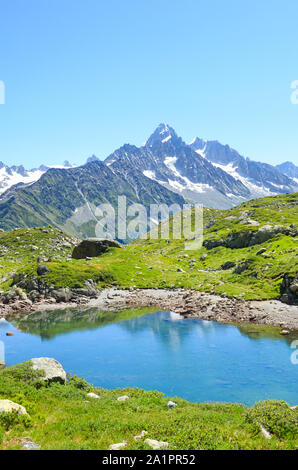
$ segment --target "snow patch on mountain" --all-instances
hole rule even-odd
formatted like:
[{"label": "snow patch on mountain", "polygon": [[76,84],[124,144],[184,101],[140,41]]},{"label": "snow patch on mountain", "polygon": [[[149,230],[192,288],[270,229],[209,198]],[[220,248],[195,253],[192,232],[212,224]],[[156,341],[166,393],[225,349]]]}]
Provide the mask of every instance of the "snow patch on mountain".
[{"label": "snow patch on mountain", "polygon": [[[219,164],[217,163],[211,162],[214,166],[219,168],[226,172],[232,176],[237,180],[241,181],[250,191],[255,197],[269,196],[278,194],[281,191],[273,192],[270,189],[263,185],[258,185],[254,183],[248,178],[243,177],[238,174],[237,169],[232,162],[226,165]],[[285,186],[279,186],[271,182],[271,185],[277,187],[277,189],[283,189]]]},{"label": "snow patch on mountain", "polygon": [[20,183],[31,184],[36,181],[41,177],[44,172],[40,170],[28,171],[23,175],[18,172],[7,167],[0,168],[0,195],[12,186]]},{"label": "snow patch on mountain", "polygon": [[42,175],[48,170],[54,168],[61,169],[65,169],[74,168],[75,166],[66,161],[63,165],[42,165],[38,168],[30,170],[26,170],[23,166],[16,166],[10,167],[4,164],[0,164],[0,194],[2,194],[11,187],[18,184],[30,185],[34,183],[39,180]]}]

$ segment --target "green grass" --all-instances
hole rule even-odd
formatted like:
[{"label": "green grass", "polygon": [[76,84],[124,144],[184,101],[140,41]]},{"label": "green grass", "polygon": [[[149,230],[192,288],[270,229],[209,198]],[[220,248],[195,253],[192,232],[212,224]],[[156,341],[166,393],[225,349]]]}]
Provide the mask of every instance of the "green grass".
[{"label": "green grass", "polygon": [[[19,449],[22,437],[30,437],[44,449],[106,449],[113,443],[127,441],[127,449],[150,449],[143,441],[137,442],[132,438],[145,429],[148,433],[146,437],[169,442],[169,449],[293,449],[297,448],[297,411],[292,410],[283,402],[264,402],[250,409],[238,404],[207,404],[191,403],[178,398],[174,398],[178,405],[174,410],[167,407],[168,397],[156,391],[146,391],[139,389],[106,390],[94,387],[83,380],[73,377],[68,381],[67,385],[53,384],[49,386],[44,385],[36,372],[31,369],[29,362],[0,371],[0,398],[10,399],[26,407],[30,417],[25,420],[0,416],[0,449]],[[272,440],[267,440],[261,435],[258,424],[260,420],[272,434]],[[96,392],[101,398],[97,400],[86,397],[88,391]],[[130,395],[130,399],[121,403],[116,398],[124,394]]]},{"label": "green grass", "polygon": [[[191,251],[185,250],[185,239],[174,240],[171,233],[172,219],[170,219],[170,232],[169,239],[140,239],[128,245],[123,249],[112,249],[100,257],[89,260],[71,260],[71,249],[61,247],[61,240],[73,241],[70,237],[55,229],[48,228],[46,233],[41,229],[22,229],[0,234],[0,273],[0,289],[6,291],[15,283],[15,274],[24,273],[28,276],[36,276],[37,257],[41,255],[51,259],[46,263],[50,271],[43,279],[47,284],[59,287],[82,287],[87,279],[93,279],[101,287],[115,285],[125,289],[130,287],[143,288],[179,288],[192,289],[230,296],[240,296],[246,299],[275,299],[280,297],[280,285],[285,274],[295,276],[298,271],[298,238],[282,234],[277,235],[264,243],[245,248],[233,249],[221,246],[208,250],[204,247]],[[225,240],[230,233],[255,231],[264,225],[281,225],[286,228],[298,229],[298,192],[250,201],[229,210],[204,209],[204,240]],[[220,265],[229,260],[237,265],[248,260],[251,264],[242,274],[234,274],[234,269],[222,270]],[[260,223],[257,227],[242,223],[244,215]],[[30,251],[30,245],[38,246],[38,251]],[[260,248],[264,248],[265,252],[258,255]],[[208,255],[205,259],[201,259],[202,254]]]}]

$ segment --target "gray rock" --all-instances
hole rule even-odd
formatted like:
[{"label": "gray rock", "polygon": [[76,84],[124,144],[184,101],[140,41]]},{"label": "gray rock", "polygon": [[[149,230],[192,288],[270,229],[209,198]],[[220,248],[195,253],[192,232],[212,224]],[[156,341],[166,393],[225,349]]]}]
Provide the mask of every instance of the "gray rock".
[{"label": "gray rock", "polygon": [[236,266],[237,265],[233,262],[228,261],[224,263],[220,266],[222,268],[220,269],[226,270],[230,269]]},{"label": "gray rock", "polygon": [[228,248],[243,248],[256,245],[257,244],[261,244],[265,242],[273,237],[278,234],[283,234],[294,237],[298,235],[298,230],[296,229],[279,225],[271,226],[273,225],[265,225],[257,230],[250,230],[235,232],[230,233],[225,239],[219,239],[205,240],[203,244],[208,250],[220,246],[224,246]]},{"label": "gray rock", "polygon": [[173,408],[177,406],[177,403],[176,403],[172,401],[168,401],[167,405],[169,408]]},{"label": "gray rock", "polygon": [[22,449],[27,450],[38,450],[42,447],[40,445],[32,441],[32,439],[28,438],[24,438],[23,440]]},{"label": "gray rock", "polygon": [[42,357],[38,358],[31,358],[32,366],[33,370],[42,370],[45,372],[45,376],[40,379],[50,382],[59,382],[65,385],[66,381],[66,373],[63,368],[61,364],[56,360],[52,358]]},{"label": "gray rock", "polygon": [[96,394],[92,392],[88,392],[90,393],[87,393],[87,396],[91,398],[97,399],[101,399],[99,398],[101,397]]},{"label": "gray rock", "polygon": [[266,248],[262,248],[256,252],[256,255],[260,255],[266,252]]},{"label": "gray rock", "polygon": [[249,268],[249,265],[253,262],[250,260],[245,260],[247,261],[243,262],[236,266],[236,267],[233,272],[233,273],[238,274],[240,274],[245,271]]},{"label": "gray rock", "polygon": [[147,439],[143,442],[148,445],[154,450],[164,449],[168,448],[168,442],[159,441],[151,439]]},{"label": "gray rock", "polygon": [[123,396],[121,396],[117,398],[117,401],[122,402],[123,401],[127,401],[125,400],[129,399],[129,396],[125,395]]},{"label": "gray rock", "polygon": [[28,414],[25,407],[14,402],[10,400],[6,399],[1,399],[0,402],[0,413],[11,413],[15,411],[17,411],[18,415],[24,415]]},{"label": "gray rock", "polygon": [[104,239],[90,238],[85,240],[84,240],[78,245],[74,249],[72,253],[72,258],[77,259],[84,259],[87,257],[95,257],[99,256],[107,251],[110,247],[122,248],[123,246],[118,242],[114,240],[108,239]]},{"label": "gray rock", "polygon": [[260,225],[259,222],[258,222],[254,220],[249,218],[247,218],[243,219],[240,223],[240,224],[245,225],[258,226]]},{"label": "gray rock", "polygon": [[47,274],[47,273],[51,271],[50,270],[46,265],[39,265],[37,268],[37,273],[39,276]]},{"label": "gray rock", "polygon": [[298,274],[296,277],[292,276],[290,276],[286,274],[283,278],[280,288],[280,292],[281,296],[280,299],[282,302],[294,305],[298,305]]},{"label": "gray rock", "polygon": [[110,445],[109,450],[120,450],[126,447],[127,443],[125,442],[120,442],[122,443],[118,443]]},{"label": "gray rock", "polygon": [[134,435],[134,440],[137,441],[138,441],[144,438],[148,433],[147,431],[143,430],[142,430],[140,434],[135,436]]},{"label": "gray rock", "polygon": [[61,302],[69,302],[71,299],[73,294],[72,293],[71,289],[67,288],[58,288],[60,289],[56,289],[51,292],[51,296],[55,298],[58,303]]}]

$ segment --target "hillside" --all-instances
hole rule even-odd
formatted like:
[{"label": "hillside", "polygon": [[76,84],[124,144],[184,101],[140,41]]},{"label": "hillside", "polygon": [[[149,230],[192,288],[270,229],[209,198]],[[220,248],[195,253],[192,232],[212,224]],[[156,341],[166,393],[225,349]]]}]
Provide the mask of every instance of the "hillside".
[{"label": "hillside", "polygon": [[[100,257],[84,260],[71,259],[71,252],[77,240],[52,228],[22,229],[0,233],[1,269],[0,288],[9,299],[9,291],[15,292],[16,287],[26,291],[30,298],[50,296],[52,292],[60,288],[70,288],[63,296],[68,301],[72,290],[88,289],[95,295],[94,288],[115,285],[121,288],[186,288],[249,299],[276,299],[283,295],[282,300],[289,303],[297,303],[296,277],[298,270],[298,192],[250,201],[229,210],[204,209],[204,243],[201,249],[187,252],[184,248],[184,240],[164,240],[140,239],[121,249],[112,249]],[[37,269],[39,265],[45,266],[44,272],[38,276]]]},{"label": "hillside", "polygon": [[101,203],[111,203],[118,218],[117,209],[118,196],[126,196],[128,208],[132,203],[141,203],[147,208],[154,203],[177,204],[181,207],[187,201],[198,202],[209,208],[227,209],[247,200],[257,197],[289,193],[297,190],[297,178],[288,176],[280,169],[271,165],[254,161],[244,157],[227,145],[223,145],[216,141],[205,141],[197,137],[191,144],[186,144],[168,124],[160,124],[141,147],[126,144],[116,150],[102,162],[94,156],[90,157],[85,165],[75,167],[66,162],[64,167],[48,167],[43,165],[37,170],[28,171],[22,166],[8,167],[0,162],[0,228],[7,230],[16,228],[35,227],[51,225],[72,235],[83,238],[96,236],[95,228],[100,218],[96,210]]},{"label": "hillside", "polygon": [[66,169],[51,169],[44,173],[38,181],[27,187],[14,186],[4,193],[0,199],[0,228],[7,230],[17,228],[45,226],[49,225],[61,229],[70,234],[84,238],[95,236],[95,228],[99,220],[96,214],[96,207],[103,203],[110,203],[116,209],[119,195],[126,196],[128,205],[135,203],[140,203],[147,207],[154,203],[164,203],[168,204],[177,203],[182,206],[184,202],[183,198],[147,178],[141,172],[134,172],[129,179],[122,175],[118,175],[102,162],[98,161],[92,161],[81,167]]}]

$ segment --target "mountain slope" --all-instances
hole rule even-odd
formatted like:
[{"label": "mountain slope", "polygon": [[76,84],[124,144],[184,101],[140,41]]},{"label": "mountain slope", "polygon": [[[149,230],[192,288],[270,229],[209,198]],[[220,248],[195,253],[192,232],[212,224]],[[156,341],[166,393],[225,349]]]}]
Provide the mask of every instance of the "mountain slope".
[{"label": "mountain slope", "polygon": [[[185,239],[174,239],[171,235],[164,239],[143,237],[121,249],[116,248],[101,256],[86,260],[76,260],[71,258],[71,245],[77,242],[53,229],[22,229],[9,232],[0,233],[1,272],[0,281],[0,292],[23,286],[24,274],[36,278],[37,260],[41,256],[49,270],[42,280],[50,286],[58,288],[84,286],[84,282],[92,279],[101,287],[115,284],[122,288],[184,288],[249,299],[281,299],[285,302],[298,304],[298,192],[253,200],[228,210],[204,209],[204,242],[202,247],[191,250],[185,250]],[[33,287],[28,282],[29,290]],[[36,247],[33,252],[32,245]]]},{"label": "mountain slope", "polygon": [[[17,227],[49,225],[60,228],[74,235],[82,236],[94,236],[98,219],[95,213],[96,206],[101,203],[109,202],[116,206],[117,196],[124,195],[128,197],[128,203],[139,202],[147,207],[153,203],[165,203],[169,205],[177,203],[181,206],[185,201],[202,203],[205,207],[227,209],[247,200],[265,195],[294,192],[298,190],[298,179],[288,176],[272,165],[252,161],[243,157],[236,151],[215,141],[204,141],[196,137],[188,146],[168,124],[160,124],[142,147],[126,144],[114,152],[103,162],[93,155],[83,167],[73,167],[65,161],[66,168],[51,168],[44,166],[30,172],[21,167],[9,167],[0,163],[0,189],[3,193],[0,197],[0,228],[9,229]],[[283,171],[295,174],[295,165],[284,164]]]},{"label": "mountain slope", "polygon": [[284,162],[284,163],[277,165],[276,166],[277,169],[284,174],[291,178],[293,178],[298,184],[298,167],[291,162]]},{"label": "mountain slope", "polygon": [[70,169],[50,169],[35,183],[24,188],[12,187],[1,196],[0,203],[0,227],[6,230],[17,227],[29,227],[49,225],[62,229],[71,234],[82,237],[95,236],[95,228],[97,224],[96,208],[99,204],[108,202],[117,208],[117,195],[126,195],[128,204],[141,203],[147,207],[154,203],[163,203],[168,204],[177,203],[182,207],[184,199],[153,182],[140,173],[130,174],[131,178],[127,179],[113,171],[101,161],[92,161],[84,166]]},{"label": "mountain slope", "polygon": [[265,163],[253,161],[240,155],[237,151],[216,141],[203,141],[202,139],[196,138],[190,145],[197,153],[211,162],[218,168],[220,168],[244,184],[251,193],[251,197],[267,196],[272,194],[294,192],[297,188],[297,183],[288,176],[282,173],[279,168]]},{"label": "mountain slope", "polygon": [[194,202],[199,202],[208,207],[230,207],[238,202],[250,197],[250,192],[241,182],[234,179],[231,175],[216,167],[197,153],[180,138],[172,128],[165,124],[160,124],[143,147],[139,148],[135,146],[125,145],[109,156],[105,161],[107,165],[119,174],[124,172],[127,176],[135,168],[152,180]]}]

